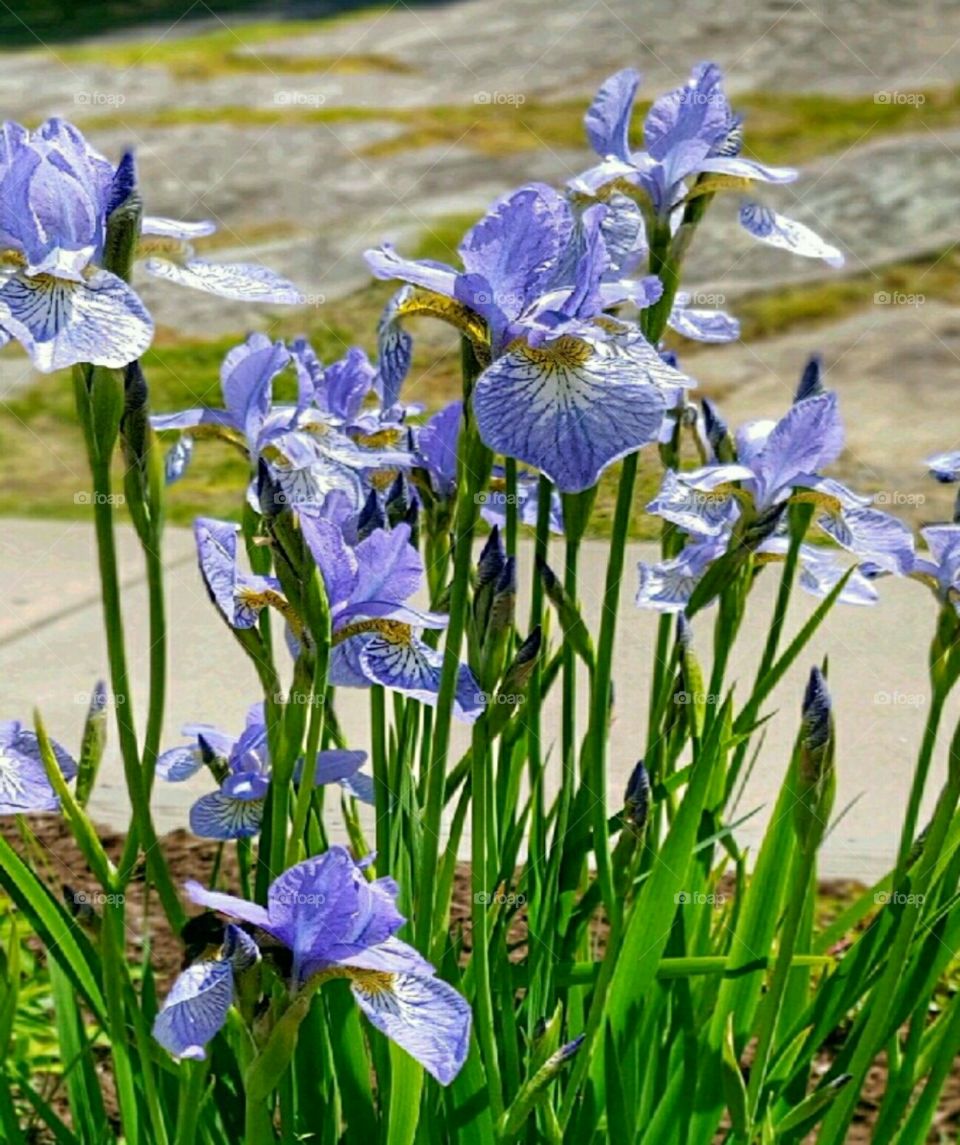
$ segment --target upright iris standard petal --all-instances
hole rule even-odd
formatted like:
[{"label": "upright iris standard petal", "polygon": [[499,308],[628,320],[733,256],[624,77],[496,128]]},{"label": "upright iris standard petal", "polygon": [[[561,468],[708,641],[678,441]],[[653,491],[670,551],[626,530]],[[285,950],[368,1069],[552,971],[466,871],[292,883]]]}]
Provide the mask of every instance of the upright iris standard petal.
[{"label": "upright iris standard petal", "polygon": [[417,451],[424,467],[429,473],[434,491],[439,497],[450,498],[455,490],[457,472],[457,450],[463,415],[463,402],[455,401],[450,403],[437,413],[417,432],[416,439]]},{"label": "upright iris standard petal", "polygon": [[841,267],[844,263],[844,256],[837,248],[828,243],[805,225],[782,215],[756,202],[746,202],[741,207],[739,216],[741,225],[754,237],[769,245],[804,257],[822,259],[830,266]]},{"label": "upright iris standard petal", "polygon": [[844,432],[835,393],[826,393],[794,404],[783,418],[772,428],[750,460],[744,458],[745,450],[738,435],[741,459],[755,471],[757,478],[759,503],[769,505],[803,475],[812,474],[837,459],[843,448]]},{"label": "upright iris standard petal", "polygon": [[106,271],[100,270],[78,281],[41,274],[35,276],[15,275],[0,288],[0,325],[17,339],[28,352],[35,367],[45,373],[68,367],[78,362],[120,368],[142,355],[150,345],[153,334],[153,322],[136,294],[123,280]]},{"label": "upright iris standard petal", "polygon": [[608,342],[592,343],[566,335],[537,349],[519,341],[482,373],[474,389],[473,403],[480,434],[490,448],[540,469],[564,492],[575,492],[591,487],[610,463],[657,439],[665,408],[664,396],[653,382],[674,374],[652,350],[645,362]]},{"label": "upright iris standard petal", "polygon": [[[49,781],[36,735],[17,721],[0,721],[0,815],[6,815],[59,810],[59,800]],[[77,763],[59,744],[52,742],[50,748],[65,780],[74,779],[77,773]]]},{"label": "upright iris standard petal", "polygon": [[234,425],[243,432],[249,442],[257,442],[271,407],[273,381],[277,374],[286,367],[291,356],[282,342],[273,342],[260,332],[249,335],[245,342],[229,351],[222,362],[220,374],[222,390],[226,407]]},{"label": "upright iris standard petal", "polygon": [[630,161],[629,132],[635,97],[641,76],[635,69],[625,68],[611,76],[602,84],[585,116],[585,126],[592,148],[602,157],[612,156],[624,161]]}]

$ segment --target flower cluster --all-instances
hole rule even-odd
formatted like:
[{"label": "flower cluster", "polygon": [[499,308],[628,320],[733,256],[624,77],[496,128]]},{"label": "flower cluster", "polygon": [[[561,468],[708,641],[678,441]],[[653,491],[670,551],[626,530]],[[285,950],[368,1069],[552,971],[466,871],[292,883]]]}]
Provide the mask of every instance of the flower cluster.
[{"label": "flower cluster", "polygon": [[813,359],[804,373],[792,407],[778,422],[765,420],[746,423],[732,438],[713,406],[706,402],[698,426],[701,452],[709,463],[691,471],[666,470],[658,495],[647,506],[647,511],[673,524],[687,536],[687,543],[677,556],[652,564],[641,562],[637,605],[667,612],[684,610],[707,569],[727,553],[753,553],[759,561],[783,560],[790,544],[787,510],[791,504],[811,505],[815,524],[824,540],[831,540],[856,558],[857,566],[851,573],[822,547],[804,543],[799,547],[800,585],[815,596],[825,596],[846,575],[838,600],[853,604],[872,604],[877,598],[871,581],[879,574],[908,575],[914,564],[914,542],[910,530],[895,517],[871,506],[872,497],[863,497],[821,471],[840,455],[844,439],[836,395],[823,389],[819,360]]}]

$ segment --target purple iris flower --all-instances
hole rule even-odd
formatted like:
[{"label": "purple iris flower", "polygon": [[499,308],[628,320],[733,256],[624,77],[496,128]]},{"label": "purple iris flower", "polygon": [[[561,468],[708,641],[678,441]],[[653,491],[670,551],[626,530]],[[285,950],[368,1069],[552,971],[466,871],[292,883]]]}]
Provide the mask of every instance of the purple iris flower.
[{"label": "purple iris flower", "polygon": [[[439,310],[454,312],[458,306],[483,319],[489,333],[491,361],[473,386],[473,409],[481,437],[492,450],[525,462],[547,474],[563,492],[588,489],[610,463],[657,439],[665,409],[664,388],[691,383],[665,362],[634,326],[609,316],[610,308],[626,301],[643,308],[658,300],[662,287],[653,276],[637,280],[618,277],[602,227],[611,209],[599,202],[579,214],[568,200],[548,186],[532,184],[500,199],[482,220],[465,235],[459,250],[463,271],[434,262],[405,260],[388,247],[366,253],[368,263],[377,278],[397,278],[440,299]],[[382,339],[392,338],[391,352],[400,353],[393,319],[381,324]]]},{"label": "purple iris flower", "polygon": [[951,605],[960,616],[960,524],[943,524],[921,528],[921,534],[927,544],[929,556],[915,556],[910,575],[931,587],[940,602],[945,605]]},{"label": "purple iris flower", "polygon": [[[22,726],[21,721],[2,721],[0,725],[0,815],[6,815],[59,810],[59,800],[48,779],[36,734]],[[51,741],[51,748],[65,780],[74,779],[77,773],[77,763],[59,744]]]},{"label": "purple iris flower", "polygon": [[[183,735],[193,737],[192,743],[162,753],[157,762],[157,774],[168,782],[187,780],[206,764],[219,782],[219,790],[201,797],[190,808],[190,825],[193,832],[202,837],[224,840],[253,837],[260,830],[271,773],[263,705],[259,703],[250,708],[244,731],[235,739],[207,725],[188,725],[183,730]],[[368,803],[373,802],[372,779],[358,772],[366,759],[366,752],[334,749],[317,753],[314,771],[314,785],[338,783],[350,794]]]},{"label": "purple iris flower", "polygon": [[[254,471],[262,459],[289,504],[320,503],[333,492],[342,494],[356,511],[362,506],[366,493],[364,475],[378,466],[411,464],[405,450],[364,447],[345,431],[355,418],[372,383],[372,368],[361,351],[350,351],[343,360],[324,369],[309,345],[301,339],[289,348],[257,332],[227,354],[221,366],[222,409],[198,408],[150,418],[157,431],[180,431],[181,437],[167,461],[168,476],[178,480],[184,473],[192,448],[193,437],[216,436],[243,450]],[[297,370],[298,396],[295,404],[273,402],[274,381],[292,362]],[[254,481],[247,494],[254,508],[259,508]],[[389,439],[402,439],[400,430]]]},{"label": "purple iris flower", "polygon": [[[436,705],[444,655],[424,642],[419,634],[425,629],[445,629],[448,617],[413,607],[406,602],[421,589],[424,573],[423,559],[410,542],[410,528],[403,523],[390,530],[375,529],[354,547],[348,545],[338,524],[320,515],[301,511],[300,518],[302,533],[323,577],[332,615],[333,644],[330,668],[330,683],[341,686],[368,687],[375,684],[407,694],[425,703]],[[460,665],[453,713],[463,721],[473,722],[483,712],[485,699],[468,666]]]},{"label": "purple iris flower", "polygon": [[[658,218],[665,219],[684,201],[694,179],[704,173],[767,183],[787,183],[796,179],[796,170],[766,166],[741,155],[742,135],[741,119],[733,112],[725,95],[721,70],[714,63],[701,63],[694,69],[687,83],[655,99],[644,121],[644,149],[636,151],[630,147],[630,127],[640,74],[630,67],[612,75],[601,87],[585,118],[588,137],[602,162],[571,182],[571,191],[592,196],[613,184],[634,186],[644,193]],[[755,239],[802,256],[824,259],[832,265],[843,265],[843,255],[809,228],[751,200],[740,207],[740,223]]]},{"label": "purple iris flower", "polygon": [[[859,496],[838,481],[821,475],[819,470],[837,458],[843,447],[843,430],[835,395],[808,384],[780,422],[759,421],[746,424],[736,435],[736,461],[707,465],[689,472],[666,471],[659,492],[646,510],[677,525],[691,536],[689,545],[674,560],[640,566],[641,582],[638,605],[675,611],[684,608],[707,567],[735,540],[734,527],[746,507],[759,516],[797,495],[815,504],[815,523],[824,534],[857,557],[862,566],[852,573],[838,599],[844,603],[871,604],[878,598],[870,580],[883,573],[906,575],[914,566],[914,543],[909,529],[893,516],[871,507],[871,498]],[[817,597],[826,595],[846,572],[845,567],[816,545],[801,545],[799,585]],[[759,561],[783,559],[790,543],[782,528],[759,543],[754,550]],[[720,437],[726,437],[726,429],[710,406],[710,416]]]},{"label": "purple iris flower", "polygon": [[[0,132],[0,342],[15,338],[26,348],[36,369],[48,373],[81,362],[119,368],[143,354],[153,338],[153,321],[138,296],[127,283],[101,266],[108,216],[136,187],[132,156],[127,155],[116,169],[86,141],[78,129],[60,118],[51,118],[33,132],[8,120]],[[226,297],[250,301],[297,303],[303,299],[289,283],[262,267],[249,264],[215,265],[191,259],[182,267],[163,259],[150,259],[145,269],[162,277]],[[188,240],[216,229],[209,223],[194,224],[144,218],[141,234],[154,237],[166,248],[177,244],[189,256]]]},{"label": "purple iris flower", "polygon": [[779,422],[759,421],[746,424],[736,435],[737,462],[706,466],[691,472],[667,471],[657,496],[647,507],[648,511],[674,523],[693,535],[716,537],[727,533],[741,513],[741,500],[746,500],[757,513],[772,508],[799,490],[808,490],[818,508],[816,523],[822,531],[842,547],[887,572],[905,575],[913,561],[913,540],[908,528],[891,515],[870,507],[870,499],[859,496],[835,480],[821,476],[819,471],[837,458],[843,447],[844,436],[835,393],[819,393],[796,402]]},{"label": "purple iris flower", "polygon": [[[416,950],[394,936],[406,920],[396,909],[397,886],[392,879],[382,878],[370,882],[345,848],[336,846],[287,870],[270,885],[266,907],[226,894],[210,891],[193,881],[186,884],[187,893],[194,902],[263,931],[293,952],[292,986],[295,990],[315,976],[348,979],[355,999],[373,1026],[395,1041],[443,1085],[449,1084],[463,1066],[469,1047],[471,1013],[467,1002],[452,986],[436,977],[434,969]],[[159,1014],[153,1034],[175,1056],[203,1056],[203,1046],[224,1025],[232,996],[235,961],[227,970],[207,961],[191,967],[179,977]],[[227,940],[235,950],[241,941],[233,933]],[[225,949],[219,964],[235,957]],[[212,989],[216,1005],[207,998]],[[243,958],[250,959],[246,943]]]}]

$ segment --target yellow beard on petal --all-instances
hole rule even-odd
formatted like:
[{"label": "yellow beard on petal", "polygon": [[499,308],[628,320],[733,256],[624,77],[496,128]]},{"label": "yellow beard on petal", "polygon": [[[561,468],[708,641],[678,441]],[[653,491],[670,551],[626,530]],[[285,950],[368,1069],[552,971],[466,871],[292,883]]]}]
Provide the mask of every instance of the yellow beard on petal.
[{"label": "yellow beard on petal", "polygon": [[367,633],[374,633],[383,637],[391,643],[400,644],[406,644],[410,642],[412,635],[412,629],[410,625],[399,621],[381,618],[359,621],[348,625],[333,636],[333,645],[339,644],[353,637]]},{"label": "yellow beard on petal", "polygon": [[533,347],[522,341],[515,342],[507,349],[522,356],[540,368],[548,368],[552,366],[569,369],[576,369],[583,366],[589,360],[592,348],[584,340],[568,335],[564,335],[546,345],[539,347]]},{"label": "yellow beard on petal", "polygon": [[351,968],[347,968],[347,975],[367,996],[375,996],[383,994],[392,995],[395,991],[396,975],[392,972]]}]

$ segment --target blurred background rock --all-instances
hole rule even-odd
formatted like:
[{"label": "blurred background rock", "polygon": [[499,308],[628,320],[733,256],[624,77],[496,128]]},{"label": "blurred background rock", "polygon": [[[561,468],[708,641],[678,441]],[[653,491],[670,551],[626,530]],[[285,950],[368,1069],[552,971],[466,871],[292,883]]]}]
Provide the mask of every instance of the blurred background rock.
[{"label": "blurred background rock", "polygon": [[[72,119],[109,157],[134,144],[149,212],[191,219],[214,218],[221,231],[201,245],[206,254],[262,260],[294,279],[310,300],[299,312],[267,311],[139,281],[158,323],[157,342],[145,361],[156,410],[219,402],[218,365],[224,351],[252,327],[280,336],[307,333],[326,360],[358,341],[372,350],[375,319],[390,287],[369,281],[360,256],[364,248],[390,238],[411,254],[453,260],[459,235],[498,193],[530,179],[562,183],[589,163],[581,117],[599,81],[625,64],[643,71],[642,99],[683,82],[695,61],[712,57],[724,68],[734,104],[746,117],[746,151],[762,159],[804,168],[796,185],[763,189],[765,200],[808,222],[847,255],[843,271],[764,250],[738,231],[734,198],[716,203],[690,254],[687,287],[742,319],[742,343],[719,347],[678,346],[682,363],[733,422],[781,412],[810,351],[823,352],[829,385],[839,391],[849,431],[840,471],[919,524],[949,515],[951,492],[930,487],[919,462],[928,452],[960,446],[960,209],[960,5],[949,1],[849,0],[845,3],[679,0],[473,0],[444,4],[126,2],[70,3],[0,3],[0,106],[5,116],[34,126],[52,113]],[[15,346],[0,354],[0,513],[67,517],[85,513],[75,501],[79,457],[70,386],[35,377]],[[172,519],[187,523],[197,511],[235,514],[240,463],[211,443],[170,497]],[[434,406],[453,395],[458,365],[448,333],[424,324],[406,397]]]}]

